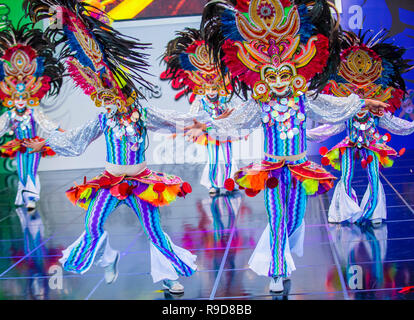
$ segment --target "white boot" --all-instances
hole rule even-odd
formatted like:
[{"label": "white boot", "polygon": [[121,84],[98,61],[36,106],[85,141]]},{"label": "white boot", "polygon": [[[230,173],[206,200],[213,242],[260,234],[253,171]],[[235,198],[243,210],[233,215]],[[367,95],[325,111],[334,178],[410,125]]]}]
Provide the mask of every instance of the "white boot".
[{"label": "white boot", "polygon": [[104,274],[105,282],[108,284],[114,283],[117,278],[119,273],[118,269],[118,265],[120,257],[120,253],[118,251],[113,262],[109,265],[105,267],[105,272]]},{"label": "white boot", "polygon": [[184,286],[181,284],[176,280],[163,280],[163,284],[164,288],[168,289],[170,293],[178,294],[183,293],[184,293]]},{"label": "white boot", "polygon": [[283,283],[283,278],[281,277],[273,277],[270,282],[269,287],[269,291],[273,292],[277,292],[278,293],[283,292],[284,288]]}]

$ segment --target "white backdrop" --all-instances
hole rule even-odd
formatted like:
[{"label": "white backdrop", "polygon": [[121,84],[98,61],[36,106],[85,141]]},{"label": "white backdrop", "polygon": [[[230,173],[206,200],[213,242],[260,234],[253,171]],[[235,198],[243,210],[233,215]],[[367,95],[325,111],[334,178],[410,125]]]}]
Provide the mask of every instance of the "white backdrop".
[{"label": "white backdrop", "polygon": [[[174,37],[176,32],[188,27],[199,28],[201,16],[182,17],[163,19],[119,22],[113,25],[123,33],[138,38],[141,42],[152,43],[152,47],[149,51],[151,67],[149,71],[153,76],[147,76],[148,80],[160,87],[160,94],[152,95],[148,93],[148,104],[163,109],[173,109],[183,113],[189,110],[189,102],[184,96],[176,103],[173,98],[177,92],[171,89],[167,81],[160,81],[159,76],[164,69],[164,65],[160,65],[160,58],[168,41]],[[45,112],[49,118],[59,123],[63,129],[67,130],[83,124],[101,111],[93,105],[92,101],[80,89],[75,88],[71,80],[67,80],[60,96],[53,100],[45,101]],[[171,140],[168,135],[149,132],[149,147],[146,154],[148,164],[172,163],[203,163],[207,161],[207,154],[205,148],[186,142],[182,139]],[[39,171],[91,168],[97,168],[104,167],[105,159],[105,139],[101,137],[90,145],[84,154],[78,157],[68,158],[58,156],[42,159],[39,167]],[[248,140],[234,143],[233,151],[235,159],[242,160],[260,159],[262,155],[263,137],[260,129],[251,134]],[[309,144],[308,154],[313,154],[317,153],[317,146]]]}]

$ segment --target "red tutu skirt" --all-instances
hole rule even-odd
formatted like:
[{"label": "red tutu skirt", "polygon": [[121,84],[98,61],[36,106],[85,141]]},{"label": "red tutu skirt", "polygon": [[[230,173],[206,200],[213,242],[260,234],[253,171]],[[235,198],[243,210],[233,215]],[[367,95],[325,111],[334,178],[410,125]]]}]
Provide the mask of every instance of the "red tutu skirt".
[{"label": "red tutu skirt", "polygon": [[274,162],[264,160],[259,163],[254,163],[239,170],[235,173],[234,178],[235,182],[239,185],[241,189],[245,189],[245,191],[248,196],[254,196],[266,188],[273,188],[277,187],[283,168],[286,167],[292,174],[293,183],[301,182],[304,187],[307,195],[316,195],[324,193],[331,189],[333,187],[336,177],[332,175],[322,167],[308,160],[299,164],[288,164],[284,161]]},{"label": "red tutu skirt", "polygon": [[[355,150],[354,157],[361,160],[361,165],[365,168],[367,163],[369,163],[374,159],[369,158],[365,159],[361,153],[360,155],[360,150],[354,142],[350,141],[349,137],[345,137],[343,140],[328,151],[320,151],[323,156],[322,161],[322,165],[330,165],[337,170],[341,170],[341,158],[347,148],[351,148]],[[406,149],[402,149],[398,152],[384,143],[379,143],[374,141],[369,145],[362,144],[361,148],[369,150],[373,152],[375,157],[377,157],[381,166],[385,168],[393,166],[394,161],[393,159],[403,154]]]},{"label": "red tutu skirt", "polygon": [[84,177],[84,183],[71,188],[66,191],[67,198],[75,205],[87,210],[90,202],[94,197],[99,189],[109,189],[111,194],[122,201],[132,194],[145,201],[157,207],[167,205],[177,199],[177,196],[183,197],[187,194],[192,192],[190,184],[182,181],[179,177],[159,172],[152,171],[148,168],[136,176],[114,176],[106,171],[100,175],[88,181]]}]

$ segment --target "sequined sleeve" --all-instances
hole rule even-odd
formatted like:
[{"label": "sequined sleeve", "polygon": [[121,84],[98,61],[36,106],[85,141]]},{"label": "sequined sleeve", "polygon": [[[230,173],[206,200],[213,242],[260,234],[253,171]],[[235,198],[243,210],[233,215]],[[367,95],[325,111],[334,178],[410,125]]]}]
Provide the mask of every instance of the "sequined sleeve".
[{"label": "sequined sleeve", "polygon": [[307,129],[306,132],[306,136],[308,140],[312,141],[321,142],[326,140],[332,136],[336,135],[340,133],[345,130],[346,126],[344,122],[339,124],[327,124],[316,127],[312,129]]},{"label": "sequined sleeve", "polygon": [[146,128],[152,131],[164,130],[170,133],[182,132],[182,128],[189,125],[193,124],[193,119],[196,119],[201,122],[204,123],[210,120],[210,118],[206,112],[202,110],[195,114],[178,112],[179,111],[173,110],[162,109],[151,107],[146,107]]},{"label": "sequined sleeve", "polygon": [[47,118],[43,111],[39,108],[34,108],[33,111],[33,116],[35,121],[40,128],[43,134],[47,136],[51,134],[55,130],[59,129],[59,125]]},{"label": "sequined sleeve", "polygon": [[101,127],[98,116],[96,119],[88,121],[87,123],[82,126],[63,132],[55,131],[49,136],[48,141],[48,145],[59,155],[68,157],[72,157],[81,155],[91,143],[99,137],[103,133]]},{"label": "sequined sleeve", "polygon": [[210,127],[209,131],[209,135],[214,135],[223,138],[229,137],[233,139],[243,137],[249,134],[253,131],[261,126],[261,116],[260,107],[254,99],[250,99],[247,101],[238,100],[236,104],[234,103],[229,106],[234,109],[233,113],[228,117],[220,120],[211,120],[209,123]]},{"label": "sequined sleeve", "polygon": [[10,121],[9,112],[7,111],[0,116],[0,137],[2,137],[8,130],[9,132],[10,126]]},{"label": "sequined sleeve", "polygon": [[352,94],[347,97],[339,97],[323,94],[319,94],[315,97],[311,91],[305,97],[304,101],[305,103],[307,116],[318,122],[327,123],[336,123],[343,122],[352,117],[362,109],[365,105],[358,95]]},{"label": "sequined sleeve", "polygon": [[389,131],[390,133],[398,135],[408,135],[413,133],[414,131],[414,122],[411,122],[392,115],[393,114],[387,113],[385,115],[380,118],[379,123],[378,125],[383,128]]},{"label": "sequined sleeve", "polygon": [[201,98],[200,96],[196,96],[196,97],[192,104],[191,105],[189,113],[191,114],[195,114],[199,113],[200,110],[203,110]]}]

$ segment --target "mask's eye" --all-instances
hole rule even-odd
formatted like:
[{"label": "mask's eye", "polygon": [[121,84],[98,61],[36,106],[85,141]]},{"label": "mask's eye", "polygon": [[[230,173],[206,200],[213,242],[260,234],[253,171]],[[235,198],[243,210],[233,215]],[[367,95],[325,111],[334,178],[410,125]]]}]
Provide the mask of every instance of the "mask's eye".
[{"label": "mask's eye", "polygon": [[271,81],[276,81],[277,79],[276,75],[272,74],[268,74],[267,76],[266,74],[266,78]]}]

